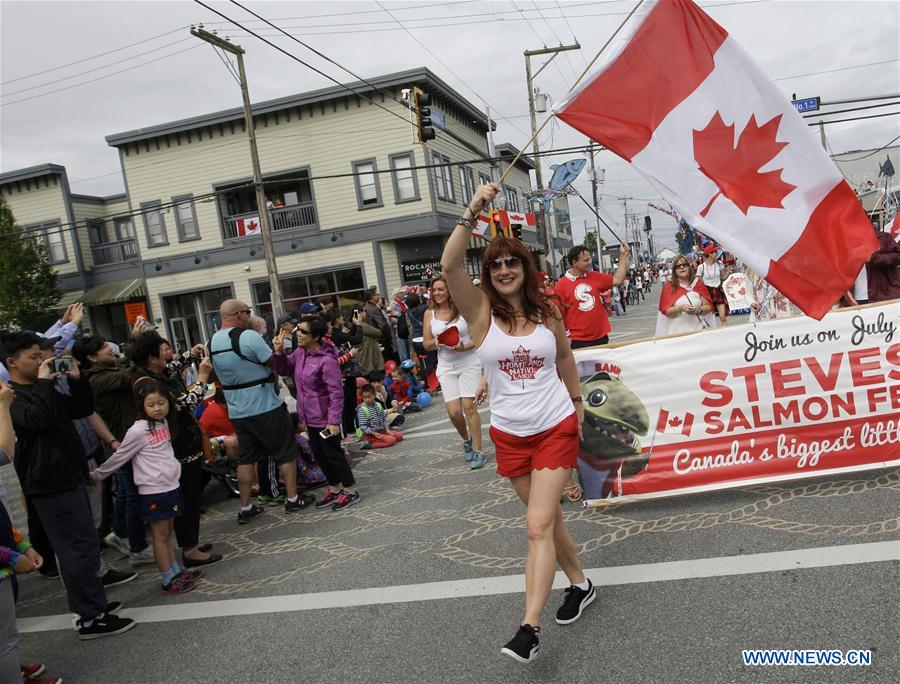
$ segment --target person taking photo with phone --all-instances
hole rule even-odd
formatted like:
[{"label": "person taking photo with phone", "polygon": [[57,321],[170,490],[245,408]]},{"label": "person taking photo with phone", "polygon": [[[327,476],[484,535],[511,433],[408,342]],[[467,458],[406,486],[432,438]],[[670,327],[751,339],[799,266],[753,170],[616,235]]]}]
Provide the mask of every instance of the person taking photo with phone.
[{"label": "person taking photo with phone", "polygon": [[316,508],[330,508],[337,511],[357,503],[360,499],[355,480],[341,445],[341,425],[344,397],[338,360],[332,351],[323,346],[322,341],[327,329],[325,321],[319,316],[304,316],[296,327],[298,346],[290,355],[285,355],[284,342],[285,334],[283,330],[273,340],[274,347],[273,366],[281,374],[292,374],[295,382],[299,428],[306,431],[315,460],[326,476],[328,488],[323,498],[316,502]]}]

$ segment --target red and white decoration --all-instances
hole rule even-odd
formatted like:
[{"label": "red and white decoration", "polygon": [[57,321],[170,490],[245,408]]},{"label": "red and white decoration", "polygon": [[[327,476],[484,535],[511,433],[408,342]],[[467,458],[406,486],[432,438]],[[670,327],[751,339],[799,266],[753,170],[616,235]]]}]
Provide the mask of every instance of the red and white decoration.
[{"label": "red and white decoration", "polygon": [[486,240],[491,240],[490,229],[490,224],[491,222],[489,217],[483,215],[479,215],[476,221],[476,225],[472,232],[473,235]]},{"label": "red and white decoration", "polygon": [[249,216],[251,217],[240,218],[235,220],[238,236],[255,236],[260,234],[260,222],[258,216]]},{"label": "red and white decoration", "polygon": [[502,227],[508,227],[513,224],[518,224],[524,227],[534,228],[536,224],[535,214],[527,212],[523,213],[504,210],[499,210],[498,214]]},{"label": "red and white decoration", "polygon": [[646,0],[600,61],[598,71],[554,107],[556,116],[628,161],[650,181],[688,223],[714,239],[753,268],[809,315],[820,319],[852,285],[860,269],[878,246],[870,224],[854,193],[789,100],[733,38],[690,0]]}]

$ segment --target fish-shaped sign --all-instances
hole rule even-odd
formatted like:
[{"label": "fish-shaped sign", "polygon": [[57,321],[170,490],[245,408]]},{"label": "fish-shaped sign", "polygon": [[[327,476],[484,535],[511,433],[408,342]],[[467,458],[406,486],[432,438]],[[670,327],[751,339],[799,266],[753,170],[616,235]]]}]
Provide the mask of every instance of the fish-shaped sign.
[{"label": "fish-shaped sign", "polygon": [[583,169],[586,163],[586,159],[573,159],[559,165],[552,165],[553,175],[549,183],[550,188],[556,190],[563,190],[575,180]]}]

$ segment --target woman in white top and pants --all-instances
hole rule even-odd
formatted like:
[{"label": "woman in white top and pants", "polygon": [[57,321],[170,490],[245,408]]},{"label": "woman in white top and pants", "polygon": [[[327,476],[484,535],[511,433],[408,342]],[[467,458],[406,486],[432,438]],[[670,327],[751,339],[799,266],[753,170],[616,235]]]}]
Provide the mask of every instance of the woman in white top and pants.
[{"label": "woman in white top and pants", "polygon": [[[482,374],[481,365],[465,319],[459,313],[450,296],[444,276],[440,275],[432,279],[430,286],[430,307],[423,317],[423,346],[427,351],[436,350],[438,359],[436,374],[441,387],[448,416],[463,441],[464,458],[472,470],[484,467],[485,459],[482,453],[482,426],[475,399]],[[441,343],[438,337],[450,327],[457,328],[459,340],[454,346]]]},{"label": "woman in white top and pants", "polygon": [[595,598],[594,588],[584,575],[573,540],[564,523],[560,500],[571,468],[576,466],[580,428],[584,412],[576,365],[560,314],[543,291],[528,249],[517,239],[498,238],[490,242],[483,256],[481,289],[474,286],[463,265],[475,218],[500,190],[497,184],[480,185],[446,245],[440,265],[457,308],[466,320],[488,382],[491,410],[491,437],[495,447],[498,474],[508,477],[527,509],[528,554],[526,564],[525,616],[517,634],[500,651],[520,662],[529,662],[537,655],[540,618],[549,598],[557,562],[572,584],[555,618],[559,624],[572,624]]}]

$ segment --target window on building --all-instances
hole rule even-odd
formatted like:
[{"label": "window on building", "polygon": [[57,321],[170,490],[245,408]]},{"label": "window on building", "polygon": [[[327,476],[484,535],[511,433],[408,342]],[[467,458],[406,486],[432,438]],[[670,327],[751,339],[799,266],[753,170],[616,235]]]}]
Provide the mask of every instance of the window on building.
[{"label": "window on building", "polygon": [[405,153],[390,156],[390,163],[395,202],[399,203],[420,200],[418,184],[416,174],[413,168],[414,164],[414,157],[412,153]]},{"label": "window on building", "polygon": [[377,167],[374,159],[353,162],[353,172],[356,174],[354,178],[356,187],[356,192],[359,209],[364,209],[383,206],[379,182],[377,174]]},{"label": "window on building", "polygon": [[54,264],[59,264],[68,262],[68,256],[64,238],[64,230],[61,226],[59,220],[25,227],[25,231],[32,236],[34,240],[45,248],[48,256],[49,263]]},{"label": "window on building", "polygon": [[437,197],[443,200],[453,202],[454,198],[452,174],[449,158],[437,152],[433,152],[434,174]]},{"label": "window on building", "polygon": [[[482,173],[483,174],[479,174],[479,181],[481,185],[489,184],[494,181],[492,181],[491,177]],[[486,208],[490,209],[494,209],[494,204],[492,201]]]},{"label": "window on building", "polygon": [[219,309],[222,302],[233,297],[233,289],[229,286],[213,288],[197,292],[162,297],[164,311],[169,330],[169,337],[178,352],[182,352],[199,343],[204,343],[211,338],[221,324]]},{"label": "window on building", "polygon": [[116,218],[114,221],[116,236],[117,241],[130,240],[135,239],[134,224],[130,218]]},{"label": "window on building", "polygon": [[87,228],[89,239],[91,245],[99,245],[108,243],[109,239],[105,223],[102,219],[87,219]]},{"label": "window on building", "polygon": [[168,240],[163,213],[160,208],[161,203],[158,201],[141,204],[148,246],[151,247],[163,246],[168,244]]},{"label": "window on building", "polygon": [[519,200],[518,192],[515,190],[510,188],[506,188],[505,192],[506,194],[508,207],[513,211],[517,212],[521,211]]},{"label": "window on building", "polygon": [[[346,268],[292,276],[284,276],[280,278],[284,308],[288,311],[296,311],[304,303],[314,299],[324,306],[338,306],[348,318],[353,310],[363,308],[365,301],[364,293],[365,287],[362,268]],[[268,281],[252,284],[255,305],[254,312],[262,316],[272,316],[271,291]]]},{"label": "window on building", "polygon": [[172,199],[174,206],[174,214],[178,233],[179,241],[187,241],[200,239],[200,234],[197,221],[194,202],[192,196],[173,197]]},{"label": "window on building", "polygon": [[469,167],[459,166],[458,171],[460,180],[461,194],[460,201],[464,203],[469,202],[475,192],[475,183],[474,172]]}]

